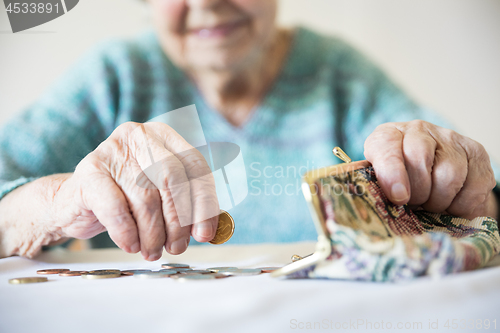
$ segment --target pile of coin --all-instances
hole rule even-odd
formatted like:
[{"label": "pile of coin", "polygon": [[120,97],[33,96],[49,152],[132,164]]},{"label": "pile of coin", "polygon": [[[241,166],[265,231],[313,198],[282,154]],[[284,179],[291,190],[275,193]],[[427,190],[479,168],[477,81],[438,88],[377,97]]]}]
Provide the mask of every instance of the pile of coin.
[{"label": "pile of coin", "polygon": [[[118,270],[120,269],[103,269],[87,271],[71,271],[68,269],[59,268],[38,270],[36,274],[43,275],[57,275],[65,277],[81,276],[82,278],[91,280],[96,279],[117,278],[131,276],[142,279],[161,278],[171,278],[181,282],[203,280],[209,280],[225,278],[236,276],[245,276],[258,275],[264,273],[269,273],[281,267],[244,268],[230,267],[213,267],[205,269],[195,269],[186,264],[174,263],[166,263],[161,266],[162,268],[158,270],[138,269]],[[37,283],[50,281],[45,277],[26,277],[10,279],[8,283],[15,284]]]},{"label": "pile of coin", "polygon": [[[66,277],[80,276],[85,279],[97,279],[116,278],[126,276],[134,276],[141,279],[158,278],[172,278],[182,282],[196,280],[207,280],[225,278],[233,276],[242,276],[257,275],[263,273],[269,273],[280,268],[278,267],[250,268],[241,269],[236,267],[215,267],[204,269],[193,269],[189,265],[176,263],[168,263],[162,265],[162,269],[155,271],[144,269],[131,269],[127,270],[111,269],[104,269],[88,271],[71,271],[68,269],[60,269],[62,268],[38,270],[36,274],[45,275],[51,275],[55,274]],[[219,217],[218,225],[215,237],[209,242],[212,244],[223,244],[231,238],[234,232],[235,226],[234,221],[230,214],[221,210]],[[45,277],[26,277],[10,279],[8,283],[15,284],[20,284],[46,282],[49,280]]]}]

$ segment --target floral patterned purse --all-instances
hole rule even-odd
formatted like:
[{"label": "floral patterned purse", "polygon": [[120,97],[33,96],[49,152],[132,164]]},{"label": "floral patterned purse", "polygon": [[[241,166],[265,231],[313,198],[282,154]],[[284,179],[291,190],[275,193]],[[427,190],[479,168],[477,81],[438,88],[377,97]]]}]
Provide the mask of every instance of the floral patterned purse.
[{"label": "floral patterned purse", "polygon": [[394,205],[386,197],[378,184],[374,170],[368,161],[350,162],[349,157],[338,147],[333,150],[336,155],[347,163],[309,171],[303,178],[302,190],[310,209],[318,234],[318,242],[314,253],[304,258],[296,256],[297,260],[273,273],[273,276],[286,276],[296,278],[313,278],[346,279],[373,281],[396,281],[424,275],[439,276],[464,271],[477,269],[483,266],[500,251],[500,239],[497,221],[490,217],[479,217],[472,220],[418,210],[411,211],[407,206]]}]

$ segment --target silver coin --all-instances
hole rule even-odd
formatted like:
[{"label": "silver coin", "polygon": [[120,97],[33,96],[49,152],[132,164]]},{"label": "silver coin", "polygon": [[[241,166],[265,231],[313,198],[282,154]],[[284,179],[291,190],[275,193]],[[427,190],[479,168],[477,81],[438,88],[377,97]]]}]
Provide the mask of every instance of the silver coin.
[{"label": "silver coin", "polygon": [[134,274],[134,277],[144,279],[159,278],[163,278],[168,277],[172,274],[170,274],[167,272],[160,272],[158,271],[154,272],[150,271],[152,272],[146,272],[142,273]]},{"label": "silver coin", "polygon": [[182,268],[189,268],[190,266],[186,264],[174,263],[165,263],[167,264],[162,264],[162,268],[175,268],[173,269]]},{"label": "silver coin", "polygon": [[209,274],[213,273],[207,270],[183,270],[185,271],[181,271],[178,273],[186,275],[187,274],[193,275],[196,274]]},{"label": "silver coin", "polygon": [[262,270],[260,269],[239,269],[230,271],[222,272],[218,272],[225,275],[240,276],[244,276],[257,275],[262,273]]},{"label": "silver coin", "polygon": [[157,271],[160,272],[172,272],[179,273],[179,270],[177,269],[161,269]]},{"label": "silver coin", "polygon": [[162,269],[158,271],[154,271],[154,272],[166,275],[174,275],[180,273],[177,270],[173,269]]},{"label": "silver coin", "polygon": [[179,282],[194,281],[209,280],[213,280],[217,278],[211,274],[196,274],[194,275],[180,275],[176,278]]},{"label": "silver coin", "polygon": [[124,270],[120,272],[125,273],[129,273],[134,274],[132,275],[144,273],[151,272],[151,270],[143,269],[133,269],[129,270]]},{"label": "silver coin", "polygon": [[220,273],[212,273],[211,276],[214,276],[216,279],[225,278],[231,277],[231,275],[227,275]]},{"label": "silver coin", "polygon": [[279,269],[281,269],[281,267],[260,267],[260,268],[262,271],[262,273],[271,273]]},{"label": "silver coin", "polygon": [[181,272],[187,271],[191,271],[194,269],[190,268],[173,268],[173,270],[175,270],[180,273]]},{"label": "silver coin", "polygon": [[233,271],[239,269],[236,267],[210,267],[212,268],[207,268],[208,271],[216,272]]}]

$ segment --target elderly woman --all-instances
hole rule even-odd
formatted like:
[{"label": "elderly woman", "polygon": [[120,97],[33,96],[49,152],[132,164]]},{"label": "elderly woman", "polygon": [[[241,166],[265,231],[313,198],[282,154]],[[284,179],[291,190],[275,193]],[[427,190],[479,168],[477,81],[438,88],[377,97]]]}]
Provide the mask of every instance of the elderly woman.
[{"label": "elderly woman", "polygon": [[[176,177],[187,178],[196,168],[207,169],[207,162],[179,134],[166,124],[152,122],[141,124],[168,111],[195,103],[207,141],[234,142],[241,147],[248,179],[249,196],[231,211],[238,225],[232,241],[242,243],[314,240],[315,231],[297,185],[301,170],[337,163],[330,150],[338,144],[355,159],[368,159],[374,166],[381,186],[391,201],[464,217],[497,216],[497,202],[492,190],[496,184],[488,155],[480,144],[440,125],[447,125],[438,117],[416,105],[373,65],[343,42],[302,28],[289,31],[278,28],[275,23],[277,3],[269,0],[149,0],[157,32],[144,34],[135,40],[108,43],[91,52],[35,104],[4,127],[0,135],[0,257],[19,255],[31,257],[37,254],[43,245],[54,244],[68,238],[92,239],[94,246],[109,246],[112,242],[127,252],[140,252],[146,260],[159,260],[164,246],[171,255],[185,252],[192,235],[197,242],[208,242],[214,237],[217,217],[202,218],[204,210],[219,209],[211,179],[190,188],[185,206],[191,223],[182,225],[170,192],[157,184],[170,184]],[[173,170],[167,170],[163,179],[149,179],[157,187],[147,189],[136,185],[137,175],[151,164],[148,153],[164,158],[187,150],[192,152],[177,159]]]}]

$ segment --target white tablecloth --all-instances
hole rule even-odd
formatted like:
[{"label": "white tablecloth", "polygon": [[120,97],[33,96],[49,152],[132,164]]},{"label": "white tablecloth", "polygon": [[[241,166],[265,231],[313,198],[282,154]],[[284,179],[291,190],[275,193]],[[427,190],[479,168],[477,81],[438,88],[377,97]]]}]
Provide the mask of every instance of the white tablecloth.
[{"label": "white tablecloth", "polygon": [[[48,276],[51,282],[45,283],[18,285],[8,285],[8,278],[36,275],[36,270],[47,268],[67,268],[72,270],[152,268],[157,269],[163,262],[180,262],[203,268],[218,266],[256,267],[282,265],[289,262],[292,254],[307,255],[315,248],[313,243],[275,244],[243,246],[194,246],[181,256],[164,255],[161,260],[150,264],[137,255],[131,255],[115,249],[68,252],[61,250],[44,253],[35,260],[14,257],[0,260],[0,333],[35,332],[292,332],[309,331],[308,326],[323,331],[363,331],[372,329],[378,332],[397,331],[436,332],[474,332],[479,322],[483,324],[483,332],[500,331],[500,267],[497,266],[435,280],[424,278],[400,284],[365,283],[345,281],[273,279],[267,274],[199,282],[181,283],[171,279],[138,279],[133,277],[99,280],[86,280],[79,277]],[[474,319],[475,328],[460,329],[464,319],[470,328]],[[490,329],[484,329],[484,322],[490,320]],[[451,323],[456,323],[459,328],[454,330]],[[497,330],[492,329],[495,318]],[[450,329],[445,327],[447,319]]]}]

